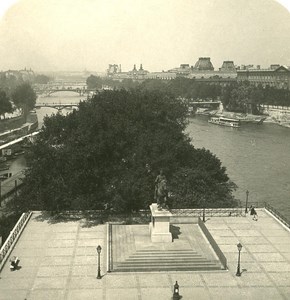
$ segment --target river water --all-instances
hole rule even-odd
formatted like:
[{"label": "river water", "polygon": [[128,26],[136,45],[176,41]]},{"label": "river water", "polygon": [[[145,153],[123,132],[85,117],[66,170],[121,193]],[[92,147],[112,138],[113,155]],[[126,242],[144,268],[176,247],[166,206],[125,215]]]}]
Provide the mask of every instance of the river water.
[{"label": "river water", "polygon": [[[208,118],[205,116],[197,116],[189,119],[187,131],[192,140],[192,144],[197,148],[204,148],[208,149],[219,158],[225,167],[230,178],[238,187],[234,195],[243,203],[245,203],[247,189],[249,192],[249,202],[259,202],[261,206],[266,201],[283,213],[286,217],[290,219],[290,161],[289,153],[290,145],[290,129],[281,127],[275,124],[249,125],[243,125],[239,128],[229,128],[208,123]],[[71,92],[59,92],[47,97],[38,98],[37,102],[54,103],[76,103],[85,98]],[[58,112],[52,108],[41,108],[37,110],[40,128],[43,123],[43,116]],[[69,113],[72,110],[62,109],[63,114]]]},{"label": "river water", "polygon": [[290,159],[289,155],[290,143],[290,130],[274,124],[264,124],[260,125],[252,124],[243,125],[239,128],[231,128],[208,123],[208,117],[204,116],[197,116],[189,119],[189,124],[187,128],[187,132],[192,140],[192,144],[197,148],[204,148],[208,149],[218,157],[226,168],[230,179],[236,183],[238,187],[234,195],[244,203],[246,199],[246,190],[249,190],[249,202],[267,202],[279,210],[290,219]]}]

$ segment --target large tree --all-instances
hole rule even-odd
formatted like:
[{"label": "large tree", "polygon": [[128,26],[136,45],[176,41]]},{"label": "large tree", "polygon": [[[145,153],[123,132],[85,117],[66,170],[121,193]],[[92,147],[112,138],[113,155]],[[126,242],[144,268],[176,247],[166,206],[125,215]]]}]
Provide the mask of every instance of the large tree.
[{"label": "large tree", "polygon": [[9,98],[4,90],[0,90],[0,115],[3,115],[5,119],[5,113],[11,113],[13,112],[13,108]]},{"label": "large tree", "polygon": [[92,209],[103,208],[105,202],[118,211],[129,211],[147,207],[153,201],[154,187],[154,180],[160,169],[164,170],[168,180],[172,206],[177,207],[197,207],[201,205],[201,198],[223,206],[233,206],[232,185],[219,160],[207,150],[194,148],[185,134],[187,107],[181,99],[156,91],[136,90],[102,91],[92,99],[79,104],[79,109],[66,116],[58,115],[45,119],[43,129],[31,150],[28,168],[19,204],[26,208],[54,210],[71,209]]},{"label": "large tree", "polygon": [[15,105],[19,108],[21,108],[24,114],[25,118],[27,117],[29,110],[33,109],[35,105],[37,97],[36,94],[29,83],[24,83],[18,86],[17,86],[12,94],[12,99]]}]

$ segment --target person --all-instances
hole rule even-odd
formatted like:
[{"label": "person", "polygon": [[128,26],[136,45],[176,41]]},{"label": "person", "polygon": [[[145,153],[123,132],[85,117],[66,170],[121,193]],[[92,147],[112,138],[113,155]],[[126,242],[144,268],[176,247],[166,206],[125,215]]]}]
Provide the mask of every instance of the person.
[{"label": "person", "polygon": [[250,215],[252,215],[253,216],[253,220],[257,221],[258,219],[256,210],[255,210],[254,206],[251,205],[250,210]]}]

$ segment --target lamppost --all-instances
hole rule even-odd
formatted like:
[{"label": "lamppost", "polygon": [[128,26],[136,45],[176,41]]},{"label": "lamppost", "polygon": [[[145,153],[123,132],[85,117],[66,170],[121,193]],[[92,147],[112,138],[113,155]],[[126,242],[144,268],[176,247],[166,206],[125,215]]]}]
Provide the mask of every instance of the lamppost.
[{"label": "lamppost", "polygon": [[97,249],[98,257],[98,270],[97,279],[101,279],[100,268],[100,254],[102,249],[100,245],[97,245],[99,246],[95,249]]},{"label": "lamppost", "polygon": [[248,198],[249,192],[247,189],[246,194],[246,202],[245,213],[249,212],[248,211]]},{"label": "lamppost", "polygon": [[242,249],[242,247],[241,243],[238,243],[237,246],[239,252],[238,259],[238,263],[236,276],[241,276],[240,267],[240,253]]},{"label": "lamppost", "polygon": [[177,280],[176,283],[174,285],[173,300],[179,300],[180,299],[179,292],[179,286]]}]

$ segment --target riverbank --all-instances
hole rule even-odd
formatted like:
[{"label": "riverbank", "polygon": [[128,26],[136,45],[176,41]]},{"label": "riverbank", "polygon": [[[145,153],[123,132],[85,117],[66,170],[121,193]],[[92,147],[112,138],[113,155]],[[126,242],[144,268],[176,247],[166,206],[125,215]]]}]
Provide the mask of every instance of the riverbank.
[{"label": "riverbank", "polygon": [[237,119],[243,123],[258,123],[256,124],[268,123],[275,124],[286,128],[290,128],[290,118],[284,115],[283,117],[279,118],[275,117],[277,116],[261,115],[245,114],[232,112],[228,111],[223,111],[203,109],[201,109],[196,111],[195,115],[207,116],[211,117],[212,116],[221,116],[229,118]]},{"label": "riverbank", "polygon": [[0,121],[0,145],[4,144],[34,131],[38,129],[38,118],[36,113],[34,112],[30,112],[26,118],[23,115],[16,117],[12,119],[4,120],[4,119]]}]

